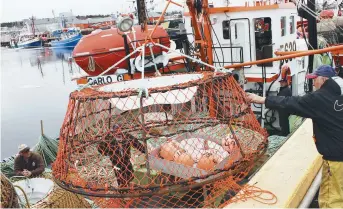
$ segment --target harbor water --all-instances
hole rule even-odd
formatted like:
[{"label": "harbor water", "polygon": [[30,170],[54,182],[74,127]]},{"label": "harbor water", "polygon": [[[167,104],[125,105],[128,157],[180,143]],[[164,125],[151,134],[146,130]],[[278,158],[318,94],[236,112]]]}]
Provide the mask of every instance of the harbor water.
[{"label": "harbor water", "polygon": [[52,49],[48,48],[32,49],[13,49],[1,48],[1,160],[17,153],[17,149],[18,145],[24,143],[32,147],[36,144],[41,133],[40,124],[40,120],[43,120],[44,126],[44,132],[47,136],[54,137],[58,137],[68,104],[68,98],[70,93],[77,88],[76,81],[71,81],[72,76],[80,70],[75,64],[71,64],[68,59],[71,55],[71,49]]}]

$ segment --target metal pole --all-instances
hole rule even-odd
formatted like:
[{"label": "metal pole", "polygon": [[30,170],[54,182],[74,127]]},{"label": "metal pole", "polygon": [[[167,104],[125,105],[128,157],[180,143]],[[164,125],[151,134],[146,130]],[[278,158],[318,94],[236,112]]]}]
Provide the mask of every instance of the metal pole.
[{"label": "metal pole", "polygon": [[[316,18],[311,15],[308,15],[307,19],[308,21],[308,26],[309,44],[314,48],[312,49],[316,49],[318,48],[317,39],[317,22]],[[307,7],[313,12],[315,12],[316,11],[315,0],[307,0]],[[313,69],[314,55],[310,55],[309,58],[309,63],[308,67],[309,73],[313,73]],[[311,93],[313,90],[313,81],[314,80],[310,79],[308,85],[309,85],[308,88]]]},{"label": "metal pole", "polygon": [[[263,85],[263,89],[262,96],[265,97],[266,97],[266,68],[265,64],[262,64],[262,71]],[[265,126],[264,119],[266,118],[265,113],[265,104],[262,104],[261,109],[262,109],[261,112],[262,112],[261,115],[261,127],[264,128]]]},{"label": "metal pole", "polygon": [[41,135],[44,135],[43,122],[44,121],[40,120],[41,130]]},{"label": "metal pole", "polygon": [[[122,35],[124,41],[124,45],[126,56],[130,54],[130,51],[127,39],[127,35],[125,34]],[[132,75],[133,73],[131,69],[130,57],[127,57],[127,58],[126,62],[127,60],[128,70],[129,74]]]},{"label": "metal pole", "polygon": [[[146,164],[147,173],[149,184],[151,181],[151,174],[149,158],[148,144],[147,143],[146,131],[143,131],[143,143],[145,152]],[[144,92],[143,92],[140,99],[140,107],[141,123],[143,130],[146,130],[145,124],[144,109],[143,103],[143,99],[145,96],[147,97],[148,95],[144,95]]]},{"label": "metal pole", "polygon": [[137,0],[137,13],[139,24],[140,26],[141,24],[142,29],[144,29],[147,19],[146,9],[145,0]]},{"label": "metal pole", "polygon": [[141,57],[142,57],[141,62],[142,60],[141,71],[141,79],[144,79],[144,74],[145,60],[145,48],[146,44],[143,44],[142,52]]},{"label": "metal pole", "polygon": [[[321,49],[311,50],[303,52],[291,54],[283,56],[276,57],[264,59],[255,61],[247,62],[236,64],[224,66],[224,68],[228,68],[226,69],[233,68],[240,68],[245,66],[254,65],[271,62],[278,61],[286,59],[294,58],[298,57],[302,57],[316,54],[320,54],[328,52],[335,51],[343,50],[343,45],[337,45],[339,46],[328,47]],[[186,55],[181,54],[184,56]]]},{"label": "metal pole", "polygon": [[298,208],[309,208],[309,207],[315,196],[319,188],[321,183],[322,173],[322,167],[318,172],[316,176],[308,190],[303,199],[299,205]]}]

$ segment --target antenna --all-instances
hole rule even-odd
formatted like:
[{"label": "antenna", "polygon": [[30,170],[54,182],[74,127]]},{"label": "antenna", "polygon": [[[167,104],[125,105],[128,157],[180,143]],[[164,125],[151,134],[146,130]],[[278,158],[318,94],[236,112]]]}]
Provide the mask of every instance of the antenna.
[{"label": "antenna", "polygon": [[55,24],[57,20],[56,19],[56,18],[54,10],[52,10],[52,12],[54,19]]},{"label": "antenna", "polygon": [[35,35],[35,27],[34,22],[34,18],[33,14],[31,19],[32,23],[31,27],[32,31],[34,37]]}]

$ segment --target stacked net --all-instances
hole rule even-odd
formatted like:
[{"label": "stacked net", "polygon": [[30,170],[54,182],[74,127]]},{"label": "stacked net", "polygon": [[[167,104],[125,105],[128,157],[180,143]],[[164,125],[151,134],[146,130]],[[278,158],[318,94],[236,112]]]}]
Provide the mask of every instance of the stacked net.
[{"label": "stacked net", "polygon": [[245,94],[230,73],[203,72],[172,75],[115,83],[90,89],[85,89],[71,93],[68,108],[61,131],[59,148],[57,158],[53,166],[53,175],[58,185],[67,190],[88,196],[100,207],[222,207],[234,200],[233,196],[242,188],[241,183],[253,166],[256,159],[263,154],[267,141],[267,134],[260,126],[245,98]]},{"label": "stacked net", "polygon": [[91,206],[89,202],[87,202],[83,196],[72,193],[65,190],[61,188],[56,185],[55,184],[53,189],[45,199],[41,200],[31,207],[32,208],[91,208]]},{"label": "stacked net", "polygon": [[18,197],[14,187],[8,178],[1,172],[0,175],[1,185],[0,208],[19,208],[19,206]]}]

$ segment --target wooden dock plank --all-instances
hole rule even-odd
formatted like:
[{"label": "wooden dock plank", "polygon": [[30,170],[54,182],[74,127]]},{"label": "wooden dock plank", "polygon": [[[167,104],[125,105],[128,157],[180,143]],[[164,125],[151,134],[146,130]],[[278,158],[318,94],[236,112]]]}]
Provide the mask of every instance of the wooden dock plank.
[{"label": "wooden dock plank", "polygon": [[[322,156],[318,153],[312,138],[313,133],[312,128],[312,122],[310,119],[306,119],[302,125],[298,129],[274,155],[259,171],[249,182],[248,184],[256,186],[260,188],[271,192],[277,196],[277,204],[263,204],[253,199],[249,199],[246,201],[240,201],[226,206],[226,208],[250,208],[254,207],[261,208],[293,208],[298,207],[303,198],[320,168],[322,164]],[[271,196],[263,194],[267,198]]]}]

